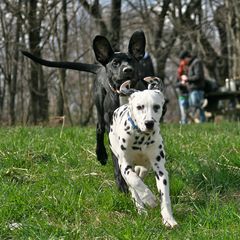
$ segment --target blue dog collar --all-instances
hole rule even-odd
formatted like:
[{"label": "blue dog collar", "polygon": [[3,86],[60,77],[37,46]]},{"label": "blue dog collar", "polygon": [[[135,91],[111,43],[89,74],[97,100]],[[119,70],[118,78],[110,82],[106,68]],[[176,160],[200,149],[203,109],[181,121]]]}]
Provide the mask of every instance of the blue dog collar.
[{"label": "blue dog collar", "polygon": [[138,127],[134,122],[132,118],[128,115],[128,121],[130,122],[133,129],[138,129]]}]

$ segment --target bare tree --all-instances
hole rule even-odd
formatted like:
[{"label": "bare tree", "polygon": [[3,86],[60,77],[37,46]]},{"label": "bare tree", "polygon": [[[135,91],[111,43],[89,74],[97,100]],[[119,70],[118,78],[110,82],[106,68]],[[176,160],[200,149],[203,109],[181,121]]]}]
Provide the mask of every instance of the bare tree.
[{"label": "bare tree", "polygon": [[[120,41],[121,21],[121,9],[122,1],[120,0],[112,0],[111,3],[111,9],[110,24],[108,24],[102,13],[102,7],[98,0],[94,0],[92,4],[88,3],[90,2],[86,0],[79,0],[82,5],[87,12],[95,19],[97,24],[100,28],[100,34],[105,36],[109,39],[112,44],[114,50],[119,51],[120,45]],[[107,26],[109,25],[109,29]]]},{"label": "bare tree", "polygon": [[14,125],[16,121],[15,114],[15,102],[16,90],[18,74],[19,58],[19,46],[20,42],[19,42],[21,27],[21,16],[22,0],[19,0],[17,6],[18,11],[17,14],[16,26],[14,44],[14,53],[13,51],[14,57],[13,61],[12,78],[10,82],[9,81],[10,99],[10,113],[11,125]]},{"label": "bare tree", "polygon": [[[5,62],[1,65],[1,69],[4,77],[8,85],[9,101],[9,105],[10,125],[14,125],[16,120],[15,115],[15,105],[16,89],[18,73],[19,59],[19,42],[21,27],[21,16],[22,0],[18,0],[17,5],[12,4],[6,0],[4,1],[5,9],[0,9],[0,13],[2,33],[4,41],[4,48]],[[12,17],[6,18],[4,10],[10,12]],[[4,83],[2,94],[2,101],[1,105],[3,106],[3,99],[5,91],[5,85]],[[14,29],[14,33],[13,35],[10,29]],[[14,26],[15,24],[15,30]]]},{"label": "bare tree", "polygon": [[216,63],[216,70],[215,72],[213,68],[213,72],[215,73],[214,77],[220,84],[224,84],[224,80],[229,77],[229,63],[228,59],[229,53],[228,45],[227,30],[227,24],[226,26],[227,18],[227,10],[225,6],[223,5],[219,5],[214,12],[214,21],[216,26],[218,30],[220,41],[220,56],[222,57],[219,57]]},{"label": "bare tree", "polygon": [[[55,31],[56,35],[58,44],[58,55],[59,55],[58,59],[61,61],[66,61],[67,57],[68,36],[68,29],[69,23],[67,17],[67,2],[66,0],[62,0],[61,3],[61,10],[62,20],[60,28],[63,30],[58,32],[62,32],[62,36],[59,35],[57,30],[56,33]],[[66,73],[66,69],[59,69],[60,82],[59,83],[59,91],[57,101],[57,115],[59,116],[63,116],[65,112],[67,114],[71,124],[72,124],[71,115],[68,107],[68,103],[67,98],[65,93]]]},{"label": "bare tree", "polygon": [[234,79],[239,79],[240,77],[240,24],[240,5],[239,1],[235,0],[231,1],[229,0],[225,0],[225,6],[226,10],[225,13],[227,13],[225,19],[226,19],[225,24],[228,45],[228,64],[229,68],[228,70],[229,74],[229,78]]},{"label": "bare tree", "polygon": [[0,122],[2,119],[3,113],[3,109],[5,94],[5,81],[4,76],[2,70],[0,72]]},{"label": "bare tree", "polygon": [[[38,65],[31,61],[31,71],[29,80],[30,100],[29,119],[30,123],[37,124],[40,120],[40,122],[48,120],[48,91],[47,84],[44,78],[42,66]],[[31,52],[36,56],[41,57],[41,47],[40,49],[41,38],[40,34],[42,17],[44,16],[44,6],[40,9],[37,8],[39,2],[35,0],[30,0],[28,3],[28,14],[29,36],[29,47]]]},{"label": "bare tree", "polygon": [[120,41],[121,23],[121,7],[122,3],[121,0],[112,0],[111,7],[111,28],[109,32],[108,33],[109,38],[112,44],[113,49],[117,51],[120,51]]}]

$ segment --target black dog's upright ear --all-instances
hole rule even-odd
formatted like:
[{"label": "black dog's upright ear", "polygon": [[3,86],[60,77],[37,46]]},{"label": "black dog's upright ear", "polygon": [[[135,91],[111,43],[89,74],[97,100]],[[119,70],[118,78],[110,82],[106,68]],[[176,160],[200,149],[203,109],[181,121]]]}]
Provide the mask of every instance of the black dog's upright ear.
[{"label": "black dog's upright ear", "polygon": [[144,56],[145,52],[146,41],[144,32],[142,31],[137,31],[135,32],[134,32],[129,42],[128,51],[137,61],[141,60]]},{"label": "black dog's upright ear", "polygon": [[95,55],[96,59],[103,65],[105,66],[110,60],[111,57],[113,56],[114,52],[109,42],[105,37],[99,35],[95,37],[93,41],[93,48]]}]

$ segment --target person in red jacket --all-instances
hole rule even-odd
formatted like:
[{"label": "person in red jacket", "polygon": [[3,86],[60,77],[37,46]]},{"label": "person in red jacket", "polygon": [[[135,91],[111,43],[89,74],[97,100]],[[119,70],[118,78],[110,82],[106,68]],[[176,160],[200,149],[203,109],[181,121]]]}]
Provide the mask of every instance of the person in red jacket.
[{"label": "person in red jacket", "polygon": [[188,93],[187,82],[188,68],[188,64],[191,57],[191,54],[187,51],[182,51],[179,56],[180,60],[177,71],[177,84],[178,100],[180,111],[180,123],[183,124],[187,124],[188,120],[187,117],[187,113],[189,106],[188,97],[189,99]]}]

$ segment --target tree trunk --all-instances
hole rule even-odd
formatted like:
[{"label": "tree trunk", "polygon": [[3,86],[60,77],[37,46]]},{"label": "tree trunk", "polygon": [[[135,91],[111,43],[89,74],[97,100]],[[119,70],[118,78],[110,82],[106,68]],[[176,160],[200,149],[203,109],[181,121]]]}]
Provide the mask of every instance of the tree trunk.
[{"label": "tree trunk", "polygon": [[[62,44],[59,36],[59,57],[60,61],[66,61],[67,53],[68,33],[68,29],[67,10],[67,4],[66,0],[62,0],[62,42]],[[63,116],[64,114],[64,96],[66,77],[66,70],[64,69],[60,69],[59,72],[60,78],[59,91],[57,101],[57,115],[59,116]]]},{"label": "tree trunk", "polygon": [[233,78],[234,80],[238,79],[239,81],[240,77],[240,2],[235,0],[234,2],[233,0],[233,8],[234,12],[233,12],[235,19],[234,17],[235,25],[233,26],[234,32],[234,48],[235,56],[234,63]]},{"label": "tree trunk", "polygon": [[18,11],[17,15],[16,28],[14,46],[14,58],[12,72],[12,77],[10,82],[9,83],[9,91],[10,99],[9,103],[10,119],[10,124],[13,125],[14,125],[16,121],[15,112],[15,104],[16,88],[18,72],[19,58],[19,42],[21,27],[21,16],[20,11],[21,13],[22,0],[19,0],[18,3]]},{"label": "tree trunk", "polygon": [[5,79],[1,76],[3,76],[3,74],[0,70],[0,121],[1,121],[3,113],[3,109],[5,94]]},{"label": "tree trunk", "polygon": [[225,84],[225,79],[228,78],[229,74],[228,57],[228,48],[227,31],[226,18],[227,14],[226,7],[222,5],[223,6],[219,6],[214,13],[214,20],[219,33],[220,41],[221,58],[219,58],[216,66],[215,77],[215,78],[221,85]]},{"label": "tree trunk", "polygon": [[[57,115],[60,116],[67,114],[69,120],[71,124],[72,125],[73,125],[71,116],[66,95],[65,93],[66,73],[66,69],[61,69],[59,70],[60,78],[59,91],[58,95],[57,104]],[[61,42],[61,37],[59,37],[59,57],[60,61],[66,61],[67,55],[68,35],[68,28],[67,9],[67,2],[66,0],[62,0],[62,30],[63,34],[62,36],[62,40]]]},{"label": "tree trunk", "polygon": [[[30,93],[29,119],[30,123],[37,124],[38,120],[38,69],[36,68],[41,67],[40,65],[36,65],[32,60],[30,63],[31,66],[29,83]],[[38,47],[40,42],[40,35],[39,37],[40,32],[38,31],[40,31],[37,19],[37,2],[39,1],[31,0],[29,2],[29,36],[30,52],[36,56],[40,57],[40,52]]]},{"label": "tree trunk", "polygon": [[48,121],[49,115],[48,109],[49,105],[48,92],[48,88],[47,83],[44,76],[43,72],[43,68],[41,67],[40,66],[38,74],[39,78],[39,97],[38,101],[39,111],[38,113],[39,117],[38,117],[40,122],[44,122]]},{"label": "tree trunk", "polygon": [[156,71],[159,77],[163,80],[164,80],[165,76],[165,70],[166,62],[170,53],[171,50],[176,40],[175,31],[171,38],[168,39],[170,40],[163,49],[162,45],[161,47],[161,42],[163,42],[163,36],[164,24],[167,13],[169,9],[170,0],[164,0],[163,3],[161,12],[157,17],[158,22],[157,29],[154,33],[154,46],[155,52],[154,50],[154,55],[156,59]]},{"label": "tree trunk", "polygon": [[[47,84],[45,81],[43,74],[42,66],[38,65],[31,61],[31,69],[29,83],[30,94],[29,121],[31,123],[36,124],[40,121],[48,121],[48,93]],[[30,50],[36,57],[41,57],[41,53],[40,46],[41,39],[40,35],[41,23],[40,19],[42,16],[37,17],[37,5],[38,1],[34,0],[30,0],[29,3],[29,38]]]},{"label": "tree trunk", "polygon": [[121,23],[121,0],[112,0],[111,13],[111,30],[109,33],[109,39],[112,45],[114,51],[120,51],[120,41]]},{"label": "tree trunk", "polygon": [[235,56],[234,47],[234,41],[233,43],[234,35],[233,28],[230,26],[232,26],[233,18],[233,9],[231,1],[225,0],[225,4],[227,12],[226,27],[227,38],[228,46],[228,58],[229,74],[228,78],[232,78],[234,74],[234,70],[233,72],[234,66],[234,60]]}]

